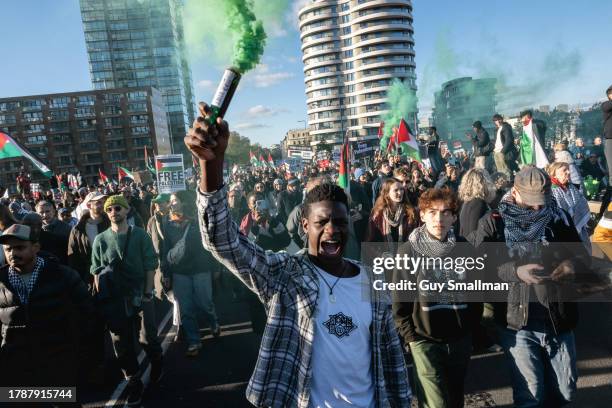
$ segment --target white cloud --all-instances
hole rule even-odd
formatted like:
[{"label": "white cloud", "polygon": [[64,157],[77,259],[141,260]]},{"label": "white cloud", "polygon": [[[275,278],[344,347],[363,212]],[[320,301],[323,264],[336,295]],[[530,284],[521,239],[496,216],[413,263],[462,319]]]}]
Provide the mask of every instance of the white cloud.
[{"label": "white cloud", "polygon": [[272,127],[269,125],[250,122],[242,122],[244,123],[239,123],[233,126],[234,129],[238,130],[259,129]]},{"label": "white cloud", "polygon": [[289,110],[283,108],[279,109],[275,109],[262,105],[257,105],[248,109],[246,113],[246,117],[264,117],[275,116],[281,113],[289,112]]},{"label": "white cloud", "polygon": [[215,84],[214,83],[212,80],[201,80],[196,83],[197,87],[205,90],[212,89],[213,89]]},{"label": "white cloud", "polygon": [[272,86],[294,77],[294,74],[289,72],[273,72],[275,73],[268,72],[263,73],[255,73],[253,77],[254,79],[255,86],[259,88],[263,88]]}]

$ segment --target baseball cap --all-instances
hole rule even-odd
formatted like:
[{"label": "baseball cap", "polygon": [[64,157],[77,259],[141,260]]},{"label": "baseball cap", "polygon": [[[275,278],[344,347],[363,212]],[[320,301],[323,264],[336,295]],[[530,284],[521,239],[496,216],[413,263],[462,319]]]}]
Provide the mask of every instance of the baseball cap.
[{"label": "baseball cap", "polygon": [[107,195],[97,191],[95,191],[93,192],[88,193],[83,202],[85,206],[86,205],[90,202],[92,201],[96,201],[107,197]]},{"label": "baseball cap", "polygon": [[69,213],[71,212],[70,209],[63,207],[65,208],[60,208],[58,212],[60,214]]},{"label": "baseball cap", "polygon": [[155,203],[169,202],[170,200],[170,194],[164,193],[157,195],[153,200],[152,198],[152,202]]},{"label": "baseball cap", "polygon": [[31,228],[29,226],[20,224],[14,224],[8,228],[4,231],[0,237],[0,244],[4,244],[11,238],[15,238],[20,240],[25,241],[37,242],[38,240],[34,235]]},{"label": "baseball cap", "polygon": [[528,205],[545,205],[547,202],[551,194],[551,184],[549,178],[544,171],[534,166],[525,166],[520,172],[515,175],[514,186],[518,191],[523,202]]}]

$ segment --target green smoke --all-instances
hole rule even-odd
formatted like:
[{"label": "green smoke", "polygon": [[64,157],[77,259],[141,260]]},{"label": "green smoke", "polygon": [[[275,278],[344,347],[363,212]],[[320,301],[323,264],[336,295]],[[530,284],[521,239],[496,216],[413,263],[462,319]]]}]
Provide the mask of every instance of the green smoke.
[{"label": "green smoke", "polygon": [[266,34],[263,27],[263,23],[257,20],[252,10],[253,6],[252,1],[246,0],[224,0],[228,15],[228,26],[231,32],[235,34],[237,38],[234,48],[233,65],[237,67],[240,72],[244,73],[254,68],[259,62],[263,53],[266,40]]},{"label": "green smoke", "polygon": [[381,147],[384,152],[392,132],[394,127],[398,127],[401,119],[404,119],[414,132],[414,119],[417,112],[417,103],[418,101],[415,90],[399,79],[394,79],[387,92],[387,112],[381,116],[381,120],[384,122],[383,137],[381,140]]},{"label": "green smoke", "polygon": [[282,34],[284,20],[292,5],[291,0],[187,0],[185,5],[184,22],[185,37],[190,53],[197,58],[205,58],[212,63],[217,63],[222,67],[230,61],[243,73],[254,68],[260,61],[266,42],[267,36],[266,32],[277,32]]}]

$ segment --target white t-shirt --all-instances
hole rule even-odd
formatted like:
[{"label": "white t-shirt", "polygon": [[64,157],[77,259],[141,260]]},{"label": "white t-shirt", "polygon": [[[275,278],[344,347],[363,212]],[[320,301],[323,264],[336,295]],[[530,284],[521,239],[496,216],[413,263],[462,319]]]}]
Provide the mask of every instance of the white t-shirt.
[{"label": "white t-shirt", "polygon": [[496,140],[494,148],[494,152],[501,152],[503,149],[503,144],[501,140],[501,133],[503,126],[501,126],[497,129],[496,136]]},{"label": "white t-shirt", "polygon": [[362,269],[359,275],[349,278],[341,278],[333,289],[334,304],[331,300],[329,287],[323,281],[324,278],[331,287],[338,278],[318,268],[319,275],[319,296],[316,311],[312,361],[312,373],[310,403],[311,408],[365,407],[367,408],[375,406],[371,364],[371,345],[370,326],[372,322],[372,311],[367,273]]}]

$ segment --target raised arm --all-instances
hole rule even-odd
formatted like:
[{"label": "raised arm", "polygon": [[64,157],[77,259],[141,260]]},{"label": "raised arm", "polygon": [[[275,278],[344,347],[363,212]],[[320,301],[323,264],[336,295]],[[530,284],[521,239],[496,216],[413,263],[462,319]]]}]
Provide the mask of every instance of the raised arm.
[{"label": "raised arm", "polygon": [[283,274],[289,257],[287,253],[277,253],[265,251],[239,232],[237,225],[231,217],[227,203],[227,195],[222,181],[224,154],[228,144],[229,134],[228,124],[220,118],[211,126],[204,118],[211,113],[207,105],[200,103],[200,116],[196,120],[193,127],[185,138],[185,143],[190,150],[200,161],[201,174],[197,204],[203,245],[218,260],[240,279],[266,303],[274,295],[278,281]]}]

